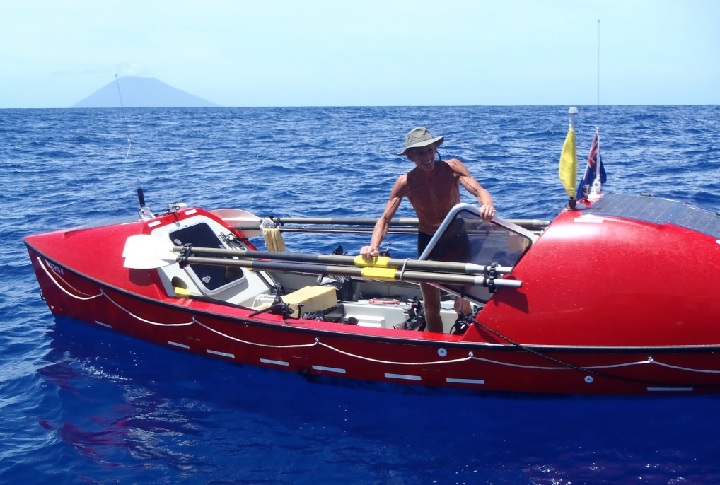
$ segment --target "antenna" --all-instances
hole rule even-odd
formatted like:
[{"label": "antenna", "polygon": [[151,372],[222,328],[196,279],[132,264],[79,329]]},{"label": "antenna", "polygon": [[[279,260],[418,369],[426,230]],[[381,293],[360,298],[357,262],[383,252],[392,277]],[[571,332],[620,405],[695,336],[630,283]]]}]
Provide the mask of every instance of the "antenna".
[{"label": "antenna", "polygon": [[[151,210],[146,206],[144,192],[138,181],[138,186],[136,191],[140,207],[139,214],[141,220],[147,220],[155,217]],[[117,74],[115,74],[115,79],[119,97],[122,117],[128,133],[128,149],[125,157],[125,161],[129,159],[131,151],[132,143],[129,133],[129,126],[125,116],[125,112],[119,80]]]},{"label": "antenna", "polygon": [[588,199],[592,202],[597,201],[601,196],[602,185],[601,184],[601,167],[600,144],[600,134],[599,130],[600,124],[600,19],[598,19],[597,26],[597,119],[596,134],[595,134],[597,146],[596,153],[595,180],[594,178]]},{"label": "antenna", "polygon": [[600,19],[598,19],[597,24],[597,98],[598,118],[599,120],[600,102]]},{"label": "antenna", "polygon": [[[120,103],[121,111],[124,123],[128,127],[127,121],[125,117],[125,112],[124,107],[121,90],[119,80],[117,74],[115,74],[115,78],[116,84],[118,91]],[[128,145],[128,149],[125,158],[126,161],[130,156],[132,143],[129,134],[129,129],[128,132],[128,139],[127,137]]]}]

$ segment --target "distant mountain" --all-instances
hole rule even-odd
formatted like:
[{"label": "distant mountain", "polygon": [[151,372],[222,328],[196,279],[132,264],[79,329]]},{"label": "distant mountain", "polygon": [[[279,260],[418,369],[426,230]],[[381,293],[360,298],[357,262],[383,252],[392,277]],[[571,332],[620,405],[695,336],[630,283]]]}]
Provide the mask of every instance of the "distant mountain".
[{"label": "distant mountain", "polygon": [[87,97],[71,106],[75,108],[116,107],[214,107],[218,105],[173,87],[155,78],[129,76],[116,78],[118,83],[114,80]]}]

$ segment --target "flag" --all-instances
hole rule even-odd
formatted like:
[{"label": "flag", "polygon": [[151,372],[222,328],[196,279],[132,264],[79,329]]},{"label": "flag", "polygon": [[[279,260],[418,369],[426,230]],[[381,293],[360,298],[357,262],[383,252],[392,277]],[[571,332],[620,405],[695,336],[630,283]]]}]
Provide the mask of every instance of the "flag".
[{"label": "flag", "polygon": [[559,163],[559,177],[569,197],[572,198],[575,196],[575,192],[577,173],[576,143],[574,130],[571,124],[567,135],[563,145]]},{"label": "flag", "polygon": [[[593,137],[587,163],[583,177],[581,182],[577,189],[576,198],[579,201],[583,196],[583,187],[587,185],[591,186],[596,177],[596,168],[598,156],[598,133],[596,132]],[[600,155],[600,183],[605,184],[606,180],[605,166]]]}]

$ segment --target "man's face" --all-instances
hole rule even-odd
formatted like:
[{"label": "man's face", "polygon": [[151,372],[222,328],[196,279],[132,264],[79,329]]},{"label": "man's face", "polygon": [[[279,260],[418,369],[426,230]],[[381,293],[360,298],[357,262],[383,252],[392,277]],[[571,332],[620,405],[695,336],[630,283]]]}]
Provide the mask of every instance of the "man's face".
[{"label": "man's face", "polygon": [[412,161],[420,168],[424,170],[431,170],[434,166],[434,160],[436,152],[436,148],[434,144],[432,144],[424,147],[414,148],[407,151],[407,157]]}]

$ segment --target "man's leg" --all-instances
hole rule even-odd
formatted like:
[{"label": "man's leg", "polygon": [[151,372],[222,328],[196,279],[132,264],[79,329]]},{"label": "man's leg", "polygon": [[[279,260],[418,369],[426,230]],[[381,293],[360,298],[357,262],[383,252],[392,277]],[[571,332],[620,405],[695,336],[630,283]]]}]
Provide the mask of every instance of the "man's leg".
[{"label": "man's leg", "polygon": [[471,305],[469,301],[460,297],[455,297],[454,308],[457,313],[467,316],[472,312]]},{"label": "man's leg", "polygon": [[423,300],[426,323],[426,331],[430,332],[443,333],[443,326],[440,314],[441,292],[439,289],[426,283],[420,283],[423,296]]}]

